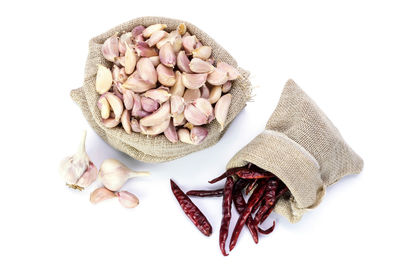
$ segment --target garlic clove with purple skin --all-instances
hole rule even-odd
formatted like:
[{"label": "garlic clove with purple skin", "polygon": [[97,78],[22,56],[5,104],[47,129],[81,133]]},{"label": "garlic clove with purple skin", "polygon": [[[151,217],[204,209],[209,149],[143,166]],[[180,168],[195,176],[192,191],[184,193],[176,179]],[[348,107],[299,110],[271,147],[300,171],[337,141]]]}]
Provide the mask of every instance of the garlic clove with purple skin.
[{"label": "garlic clove with purple skin", "polygon": [[116,191],[120,190],[123,185],[125,184],[128,179],[139,176],[147,176],[151,174],[148,172],[133,171],[126,166],[122,163],[115,159],[107,159],[101,164],[98,176],[99,180],[101,181],[106,188],[112,191]]},{"label": "garlic clove with purple skin", "polygon": [[158,80],[161,84],[165,86],[170,87],[174,85],[176,81],[175,74],[173,71],[173,69],[165,66],[163,64],[159,64],[156,69],[158,78]]},{"label": "garlic clove with purple skin", "polygon": [[168,26],[165,24],[153,24],[144,29],[142,33],[145,38],[148,38],[153,34],[158,31],[163,30]]},{"label": "garlic clove with purple skin", "polygon": [[185,107],[184,113],[186,120],[194,125],[202,125],[207,123],[208,118],[200,109],[196,108],[193,104],[190,104]]},{"label": "garlic clove with purple skin", "polygon": [[167,139],[171,142],[174,143],[178,142],[179,140],[175,126],[174,127],[173,122],[174,121],[170,120],[168,128],[165,131],[164,129],[164,134]]},{"label": "garlic clove with purple skin", "polygon": [[168,100],[167,102],[163,103],[160,108],[150,115],[145,117],[140,120],[140,125],[147,126],[153,126],[158,125],[164,121],[170,118],[170,104]]},{"label": "garlic clove with purple skin", "polygon": [[130,74],[132,74],[136,66],[137,61],[138,59],[136,54],[134,50],[125,42],[126,47],[125,60],[125,73],[129,75]]},{"label": "garlic clove with purple skin", "polygon": [[141,133],[143,134],[152,136],[157,135],[162,133],[168,128],[170,120],[168,117],[167,119],[155,125],[151,126],[143,126],[141,122],[140,123]]},{"label": "garlic clove with purple skin", "polygon": [[115,95],[111,93],[106,93],[105,96],[111,108],[115,115],[115,120],[118,121],[120,120],[122,113],[124,110],[124,108],[123,103],[121,99]]},{"label": "garlic clove with purple skin", "polygon": [[149,47],[149,46],[146,42],[142,41],[138,41],[135,46],[135,48],[136,52],[139,57],[149,57],[158,56],[158,55],[157,51],[153,48]]},{"label": "garlic clove with purple skin", "polygon": [[123,101],[124,105],[127,110],[132,110],[134,102],[134,93],[130,90],[125,90],[125,92],[123,94]]},{"label": "garlic clove with purple skin", "polygon": [[177,56],[177,65],[179,69],[181,72],[192,73],[189,65],[190,63],[190,61],[187,56],[185,52],[186,51],[180,51]]},{"label": "garlic clove with purple skin", "polygon": [[142,80],[151,84],[156,84],[157,80],[157,73],[155,68],[153,64],[150,59],[146,58],[140,58],[138,62],[137,63],[137,70],[138,74]]},{"label": "garlic clove with purple skin", "polygon": [[203,85],[200,89],[201,93],[201,97],[207,99],[209,98],[210,92],[209,88],[205,85]]},{"label": "garlic clove with purple skin", "polygon": [[170,42],[167,42],[160,48],[159,55],[161,63],[168,67],[174,68],[173,67],[175,66],[176,62],[176,56],[172,46]]},{"label": "garlic clove with purple skin", "polygon": [[237,79],[240,75],[239,71],[237,69],[230,65],[224,62],[218,62],[216,67],[228,73],[228,80],[233,80]]},{"label": "garlic clove with purple skin", "polygon": [[116,58],[119,57],[119,41],[117,35],[117,33],[106,40],[103,44],[101,50],[104,57],[104,58],[108,60],[108,61],[115,62]]},{"label": "garlic clove with purple skin", "polygon": [[160,106],[158,102],[148,97],[142,96],[141,99],[141,105],[143,110],[151,113],[157,110],[159,107]]},{"label": "garlic clove with purple skin", "polygon": [[138,36],[141,35],[146,28],[142,25],[140,25],[135,27],[134,27],[131,32],[132,36],[133,39]]},{"label": "garlic clove with purple skin", "polygon": [[116,192],[115,195],[117,196],[120,203],[120,204],[126,208],[134,208],[139,205],[139,199],[133,194],[127,191],[123,191],[119,192]]},{"label": "garlic clove with purple skin", "polygon": [[190,138],[193,144],[196,145],[197,145],[204,141],[208,134],[208,130],[206,128],[202,127],[200,127],[196,126],[192,128],[190,132]]},{"label": "garlic clove with purple skin", "polygon": [[185,104],[186,103],[190,103],[194,100],[200,97],[201,97],[201,93],[200,89],[192,89],[190,90],[186,90],[183,96]]},{"label": "garlic clove with purple skin", "polygon": [[185,73],[185,71],[182,75],[182,81],[185,87],[189,89],[198,89],[203,85],[204,85],[207,79],[207,75],[206,73],[198,74],[197,73],[195,74]]},{"label": "garlic clove with purple skin", "polygon": [[228,93],[230,90],[232,86],[232,82],[231,81],[227,81],[224,85],[223,83],[222,89],[222,93]]},{"label": "garlic clove with purple skin", "polygon": [[193,36],[187,36],[182,38],[182,43],[183,47],[186,52],[187,55],[191,55],[193,50],[195,50],[196,44],[197,44],[197,40],[196,36],[192,35]]},{"label": "garlic clove with purple skin", "polygon": [[160,104],[164,103],[164,102],[168,101],[171,95],[167,90],[160,88],[156,88],[158,89],[153,89],[149,90],[142,94],[144,96],[150,98],[154,100]]},{"label": "garlic clove with purple skin", "polygon": [[192,104],[204,114],[207,118],[207,122],[210,122],[214,117],[214,113],[213,108],[210,102],[207,100],[203,98],[198,98],[194,100]]},{"label": "garlic clove with purple skin", "polygon": [[102,187],[95,189],[90,195],[90,201],[92,204],[96,204],[105,200],[114,198],[115,197],[116,197],[115,193],[111,191],[104,187]]},{"label": "garlic clove with purple skin", "polygon": [[132,47],[133,45],[132,33],[130,32],[129,32],[121,35],[119,39],[119,51],[120,55],[125,55],[127,46]]},{"label": "garlic clove with purple skin", "polygon": [[211,73],[216,68],[211,64],[210,63],[198,58],[193,58],[190,63],[189,66],[192,72],[197,73]]},{"label": "garlic clove with purple skin", "polygon": [[198,58],[204,60],[206,60],[210,58],[212,52],[212,48],[209,46],[201,46],[192,51],[193,57],[194,58]]},{"label": "garlic clove with purple skin", "polygon": [[180,96],[176,95],[172,95],[170,99],[171,110],[171,114],[173,117],[177,116],[183,112],[184,110],[185,105],[183,104],[185,103],[183,98]]},{"label": "garlic clove with purple skin", "polygon": [[155,83],[151,83],[143,80],[138,73],[138,71],[135,71],[132,75],[131,74],[122,86],[126,89],[129,89],[133,91],[133,92],[140,93],[144,92],[155,87]]},{"label": "garlic clove with purple skin", "polygon": [[64,180],[68,186],[74,189],[82,190],[87,187],[95,181],[97,177],[97,169],[94,164],[90,160],[85,150],[86,132],[85,131],[80,144],[78,150],[73,156],[65,158],[60,164],[59,168],[59,172],[61,176]]},{"label": "garlic clove with purple skin", "polygon": [[139,123],[137,120],[138,119],[132,118],[131,121],[131,128],[133,132],[140,133],[141,131]]},{"label": "garlic clove with purple skin", "polygon": [[162,40],[164,38],[168,36],[168,33],[163,30],[161,30],[152,34],[150,38],[146,41],[148,43],[149,47],[152,47]]},{"label": "garlic clove with purple skin", "polygon": [[214,71],[209,74],[206,81],[212,85],[222,85],[228,81],[228,72],[221,68],[222,67],[218,67],[214,69]]},{"label": "garlic clove with purple skin", "polygon": [[221,127],[220,130],[221,132],[225,128],[225,124],[227,116],[231,102],[232,98],[232,95],[230,94],[225,94],[219,99],[215,106],[215,117]]}]

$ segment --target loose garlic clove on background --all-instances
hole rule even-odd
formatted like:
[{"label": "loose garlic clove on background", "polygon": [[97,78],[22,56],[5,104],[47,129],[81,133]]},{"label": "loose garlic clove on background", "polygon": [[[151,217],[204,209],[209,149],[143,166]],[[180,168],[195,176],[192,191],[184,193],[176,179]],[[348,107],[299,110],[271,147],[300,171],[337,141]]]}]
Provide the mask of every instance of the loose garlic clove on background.
[{"label": "loose garlic clove on background", "polygon": [[105,200],[110,199],[116,197],[115,193],[111,191],[104,187],[100,187],[93,191],[90,195],[90,201],[92,204],[96,204]]},{"label": "loose garlic clove on background", "polygon": [[229,109],[231,103],[232,97],[232,95],[230,94],[225,94],[219,99],[215,106],[215,117],[218,122],[219,122],[220,126],[221,126],[220,131],[224,131],[223,130],[225,126],[225,123]]},{"label": "loose garlic clove on background", "polygon": [[126,166],[122,163],[115,159],[107,159],[101,164],[98,176],[100,180],[106,188],[112,191],[116,191],[120,190],[123,185],[125,184],[128,179],[139,176],[147,176],[151,174],[148,172],[139,172],[133,171]]},{"label": "loose garlic clove on background", "polygon": [[139,199],[133,194],[127,191],[123,191],[119,192],[116,192],[115,195],[117,196],[120,203],[120,204],[126,208],[134,208],[139,205]]},{"label": "loose garlic clove on background", "polygon": [[86,130],[83,136],[79,147],[77,152],[72,156],[66,158],[60,163],[59,170],[61,176],[65,181],[68,186],[74,189],[82,190],[91,184],[96,180],[97,176],[97,170],[93,163],[90,160],[85,150]]},{"label": "loose garlic clove on background", "polygon": [[99,94],[103,94],[110,90],[112,83],[113,78],[112,77],[112,73],[109,69],[104,66],[100,64],[98,65],[98,69],[96,77],[96,90]]}]

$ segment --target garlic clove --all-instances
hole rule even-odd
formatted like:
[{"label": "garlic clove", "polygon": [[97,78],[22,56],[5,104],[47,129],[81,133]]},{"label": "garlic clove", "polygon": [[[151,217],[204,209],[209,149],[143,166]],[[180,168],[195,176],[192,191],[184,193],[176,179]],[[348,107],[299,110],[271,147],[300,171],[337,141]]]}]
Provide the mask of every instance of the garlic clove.
[{"label": "garlic clove", "polygon": [[203,45],[199,40],[196,42],[195,49],[197,49],[203,46]]},{"label": "garlic clove", "polygon": [[183,112],[173,117],[173,125],[176,126],[181,126],[185,124],[186,122],[186,120],[184,116],[184,113]]},{"label": "garlic clove", "polygon": [[133,171],[126,166],[122,163],[115,159],[106,159],[101,165],[98,175],[99,179],[103,184],[106,188],[112,191],[116,191],[120,190],[127,180],[134,177],[141,176],[147,176],[151,174],[148,172],[141,172]]},{"label": "garlic clove", "polygon": [[153,48],[149,47],[149,46],[146,42],[142,41],[138,41],[135,46],[135,48],[136,52],[139,57],[149,57],[158,56],[158,55],[157,51]]},{"label": "garlic clove", "polygon": [[200,89],[192,89],[190,90],[186,90],[183,96],[185,104],[186,103],[190,103],[194,100],[200,97],[201,97],[201,93]]},{"label": "garlic clove", "polygon": [[111,191],[104,187],[102,187],[95,189],[90,195],[90,201],[92,204],[96,204],[102,201],[116,197],[115,193]]},{"label": "garlic clove", "polygon": [[192,74],[184,72],[182,75],[182,81],[185,87],[189,89],[197,89],[204,85],[207,79],[207,74]]},{"label": "garlic clove", "polygon": [[209,46],[201,46],[192,51],[193,57],[194,58],[198,58],[204,60],[206,60],[210,58],[212,52],[212,48]]},{"label": "garlic clove", "polygon": [[193,144],[197,145],[203,142],[205,138],[206,138],[208,134],[208,130],[206,128],[202,127],[201,127],[195,126],[197,127],[193,127],[190,132],[190,138]]},{"label": "garlic clove", "polygon": [[190,62],[185,52],[184,51],[180,51],[177,56],[177,65],[179,69],[181,72],[192,73],[189,66]]},{"label": "garlic clove", "polygon": [[124,107],[122,102],[120,98],[115,95],[111,93],[106,93],[105,96],[113,111],[115,115],[115,120],[118,121],[120,120]]},{"label": "garlic clove", "polygon": [[129,89],[133,91],[133,92],[140,93],[144,92],[150,89],[155,88],[155,84],[148,82],[144,81],[140,76],[138,73],[138,71],[136,71],[131,75],[130,75],[126,81],[122,86],[126,89]]},{"label": "garlic clove", "polygon": [[159,107],[160,106],[159,103],[152,99],[147,97],[142,96],[141,99],[141,105],[143,110],[151,113],[152,112],[156,111]]},{"label": "garlic clove", "polygon": [[197,73],[211,73],[216,68],[213,66],[209,63],[201,59],[197,58],[193,58],[190,63],[189,66],[192,72]]},{"label": "garlic clove", "polygon": [[183,47],[186,52],[187,55],[191,55],[193,50],[194,50],[197,42],[197,39],[195,35],[191,35],[193,36],[187,36],[182,38],[182,43]]},{"label": "garlic clove", "polygon": [[180,96],[176,95],[172,95],[170,99],[171,111],[171,115],[174,117],[180,114],[184,111],[184,99]]},{"label": "garlic clove", "polygon": [[113,80],[115,83],[120,82],[118,83],[123,83],[127,80],[128,76],[125,71],[125,69],[124,67],[120,68],[116,65],[113,65],[112,72],[112,76]]},{"label": "garlic clove", "polygon": [[163,30],[168,26],[165,24],[154,24],[149,26],[145,29],[144,29],[142,33],[145,38],[148,38],[154,33],[161,30]]},{"label": "garlic clove", "polygon": [[184,35],[186,33],[187,29],[186,25],[184,23],[180,23],[177,28],[177,32],[181,35]]},{"label": "garlic clove", "polygon": [[153,66],[156,67],[160,64],[160,61],[159,56],[155,56],[147,58],[152,62]]},{"label": "garlic clove", "polygon": [[153,64],[150,59],[146,58],[140,58],[137,64],[137,70],[138,74],[142,80],[151,84],[156,84],[157,80],[157,73],[155,68]]},{"label": "garlic clove", "polygon": [[174,85],[171,88],[170,94],[172,95],[183,96],[185,89],[185,88],[182,81],[182,76],[181,72],[177,70],[175,73],[175,77],[176,81]]},{"label": "garlic clove", "polygon": [[228,73],[224,70],[220,68],[216,67],[213,72],[209,74],[207,78],[207,82],[213,85],[222,85],[228,81]]},{"label": "garlic clove", "polygon": [[140,120],[140,125],[145,126],[153,126],[161,124],[164,121],[170,118],[170,104],[168,100],[167,102],[163,103],[159,109],[150,115],[145,117]]},{"label": "garlic clove", "polygon": [[119,41],[117,35],[118,34],[115,34],[107,39],[103,44],[101,50],[104,57],[106,59],[109,61],[114,62],[119,55]]},{"label": "garlic clove", "polygon": [[134,50],[125,42],[126,47],[125,58],[125,70],[126,74],[132,74],[136,66],[137,60],[138,59],[136,54]]},{"label": "garlic clove", "polygon": [[129,32],[121,35],[119,39],[119,51],[120,55],[125,55],[127,46],[132,47],[133,45],[132,33],[130,32]]},{"label": "garlic clove", "polygon": [[179,140],[175,126],[174,127],[173,122],[174,121],[170,120],[168,128],[164,131],[164,134],[167,139],[171,142],[174,143],[178,142]]},{"label": "garlic clove", "polygon": [[145,29],[146,28],[142,25],[141,25],[134,27],[131,32],[132,34],[132,38],[134,38],[142,34]]},{"label": "garlic clove", "polygon": [[142,34],[137,35],[134,39],[134,43],[135,45],[139,43],[140,42],[145,42],[145,39]]},{"label": "garlic clove", "polygon": [[117,82],[112,86],[112,93],[114,94],[123,101],[123,97],[122,93],[126,92],[128,90],[124,88],[121,83]]},{"label": "garlic clove", "polygon": [[142,110],[141,101],[141,97],[139,95],[135,94],[133,96],[133,103],[131,115],[135,117],[137,116],[138,111]]},{"label": "garlic clove", "polygon": [[115,61],[115,65],[116,63],[119,67],[124,66],[125,66],[125,57],[123,56],[119,57],[117,57]]},{"label": "garlic clove", "polygon": [[126,108],[122,114],[121,119],[121,123],[125,131],[129,134],[133,133],[132,132],[131,123],[131,114]]},{"label": "garlic clove", "polygon": [[135,118],[132,118],[131,121],[131,127],[133,132],[140,133],[141,131],[139,123]]},{"label": "garlic clove", "polygon": [[159,64],[156,69],[158,77],[158,80],[162,85],[170,87],[174,85],[176,81],[175,76],[175,75],[172,68],[167,67],[162,64]]},{"label": "garlic clove", "polygon": [[193,143],[190,137],[190,133],[188,129],[182,128],[180,129],[179,129],[177,133],[180,141],[184,143],[193,144]]},{"label": "garlic clove", "polygon": [[130,90],[125,90],[125,92],[123,94],[123,101],[124,105],[127,110],[132,110],[134,102],[134,93]]},{"label": "garlic clove", "polygon": [[107,128],[113,128],[117,126],[120,122],[119,120],[115,120],[115,118],[110,118],[106,119],[102,119],[102,124]]},{"label": "garlic clove", "polygon": [[213,114],[214,113],[213,108],[210,102],[207,100],[203,98],[198,98],[194,100],[192,104],[203,113],[207,117],[207,121],[214,117]]},{"label": "garlic clove", "polygon": [[147,127],[142,125],[140,121],[140,124],[141,132],[146,135],[153,135],[151,136],[157,135],[162,133],[168,128],[170,119],[169,118],[165,120],[156,125],[151,126]]},{"label": "garlic clove", "polygon": [[196,108],[193,104],[190,104],[185,107],[184,114],[186,120],[194,125],[202,125],[207,123],[207,117],[200,109]]},{"label": "garlic clove", "polygon": [[96,178],[97,169],[94,165],[90,160],[86,152],[85,147],[86,135],[86,131],[85,131],[80,144],[77,152],[72,156],[65,158],[60,164],[59,168],[59,172],[61,176],[69,187],[76,189],[81,190],[90,185]]},{"label": "garlic clove", "polygon": [[113,81],[111,70],[106,67],[100,64],[98,65],[98,69],[96,77],[96,90],[99,94],[103,94],[110,90],[110,89],[112,85],[112,79]]},{"label": "garlic clove", "polygon": [[173,67],[175,66],[176,62],[176,56],[172,46],[170,42],[167,42],[160,48],[159,55],[161,63],[168,67],[174,68]]},{"label": "garlic clove", "polygon": [[120,203],[120,204],[126,208],[134,208],[139,205],[139,199],[133,194],[127,191],[123,191],[119,192],[116,192],[115,195],[117,196]]},{"label": "garlic clove", "polygon": [[231,81],[227,81],[227,82],[223,84],[222,89],[222,93],[228,93],[230,90],[232,86],[232,82]]},{"label": "garlic clove", "polygon": [[105,96],[103,94],[99,99],[97,105],[100,111],[102,119],[106,119],[110,117],[110,106]]},{"label": "garlic clove", "polygon": [[207,99],[209,98],[210,92],[209,88],[205,85],[203,85],[200,89],[201,93],[201,97]]},{"label": "garlic clove", "polygon": [[219,99],[215,106],[215,117],[217,121],[218,121],[221,127],[220,131],[222,131],[224,129],[225,125],[225,123],[229,109],[230,103],[231,105],[232,95],[230,94],[225,94]]},{"label": "garlic clove", "polygon": [[213,104],[217,103],[217,102],[220,98],[222,94],[222,90],[221,86],[215,86],[211,89],[210,94],[208,100],[211,104]]},{"label": "garlic clove", "polygon": [[147,91],[142,95],[144,96],[152,99],[156,101],[161,104],[169,100],[169,99],[171,95],[168,91],[164,89],[159,88],[157,89],[152,89]]},{"label": "garlic clove", "polygon": [[151,36],[146,42],[148,43],[149,47],[153,47],[155,45],[164,38],[168,36],[168,33],[162,30],[155,32],[154,32]]},{"label": "garlic clove", "polygon": [[228,80],[233,80],[237,79],[240,75],[239,71],[237,69],[230,65],[224,62],[218,62],[216,67],[228,73]]}]

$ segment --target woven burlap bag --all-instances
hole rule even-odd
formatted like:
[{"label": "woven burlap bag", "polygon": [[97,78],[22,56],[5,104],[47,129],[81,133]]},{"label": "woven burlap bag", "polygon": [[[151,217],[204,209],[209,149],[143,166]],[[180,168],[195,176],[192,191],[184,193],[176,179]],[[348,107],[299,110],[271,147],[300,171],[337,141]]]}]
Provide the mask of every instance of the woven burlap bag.
[{"label": "woven burlap bag", "polygon": [[277,107],[270,118],[263,132],[237,153],[227,164],[227,168],[244,166],[249,162],[273,173],[286,184],[290,191],[288,195],[278,201],[274,211],[284,216],[292,223],[298,222],[304,213],[318,205],[324,196],[326,187],[336,182],[346,175],[360,173],[363,167],[363,161],[345,142],[337,129],[313,100],[306,95],[297,84],[290,80],[286,83]]},{"label": "woven burlap bag", "polygon": [[220,132],[220,127],[215,120],[207,126],[209,133],[206,139],[199,145],[191,145],[180,142],[173,144],[166,139],[164,135],[152,137],[136,133],[128,134],[120,127],[109,129],[102,125],[100,113],[96,105],[99,97],[95,89],[95,81],[97,69],[97,64],[102,64],[111,68],[111,63],[104,59],[101,52],[101,47],[105,40],[117,32],[121,33],[131,31],[135,26],[140,25],[147,26],[158,23],[163,23],[168,26],[166,30],[170,31],[175,30],[179,23],[185,23],[189,32],[197,36],[200,41],[205,45],[211,46],[213,51],[212,56],[217,60],[223,61],[238,68],[241,74],[239,78],[233,82],[231,91],[232,97],[232,101],[227,118],[227,127],[245,106],[251,95],[251,85],[248,72],[238,67],[234,58],[223,48],[209,36],[193,24],[179,20],[160,17],[140,17],[120,25],[90,40],[89,45],[89,52],[85,68],[84,83],[82,87],[71,91],[71,98],[81,107],[83,114],[91,126],[97,133],[101,137],[108,143],[115,148],[138,160],[146,162],[163,162],[173,160],[194,152],[207,148],[217,143],[223,135],[227,128]]}]

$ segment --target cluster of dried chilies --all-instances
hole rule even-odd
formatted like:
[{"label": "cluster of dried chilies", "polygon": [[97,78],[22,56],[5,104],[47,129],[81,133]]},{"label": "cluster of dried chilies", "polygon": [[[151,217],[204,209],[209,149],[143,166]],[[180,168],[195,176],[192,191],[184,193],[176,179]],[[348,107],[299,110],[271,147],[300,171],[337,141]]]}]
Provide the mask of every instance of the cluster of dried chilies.
[{"label": "cluster of dried chilies", "polygon": [[[240,215],[234,229],[230,240],[229,247],[230,252],[234,247],[245,224],[248,228],[255,243],[258,243],[258,233],[265,234],[271,233],[274,229],[275,223],[269,228],[265,230],[261,229],[259,225],[263,223],[271,213],[280,197],[286,193],[288,189],[276,176],[252,164],[248,164],[247,166],[230,169],[220,176],[208,182],[213,184],[226,178],[226,180],[224,188],[213,190],[191,190],[185,194],[171,179],[171,188],[180,205],[185,213],[202,233],[208,236],[212,234],[212,226],[204,215],[189,198],[189,196],[208,197],[219,196],[223,196],[222,207],[222,218],[220,230],[219,242],[221,251],[224,256],[228,255],[225,248],[225,244],[228,238],[229,226],[230,226],[232,202]],[[251,194],[247,202],[242,193]]]}]

